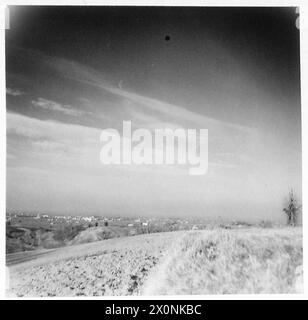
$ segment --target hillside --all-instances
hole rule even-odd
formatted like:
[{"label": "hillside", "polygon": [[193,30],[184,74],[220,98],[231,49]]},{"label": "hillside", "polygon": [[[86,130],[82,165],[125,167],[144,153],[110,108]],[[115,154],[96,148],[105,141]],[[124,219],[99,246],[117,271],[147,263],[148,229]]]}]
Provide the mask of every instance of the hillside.
[{"label": "hillside", "polygon": [[267,229],[217,230],[202,232],[191,232],[184,235],[180,240],[173,243],[168,250],[164,260],[157,268],[143,286],[142,294],[146,295],[219,294],[286,293],[302,292],[303,288],[302,249],[302,238],[300,228],[291,229]]},{"label": "hillside", "polygon": [[221,229],[197,231],[184,231],[150,234],[118,238],[60,248],[35,257],[28,261],[19,263],[17,258],[9,268],[9,278],[10,282],[8,294],[12,296],[65,296],[126,295],[187,294],[262,293],[293,293],[302,291],[302,233],[300,228],[267,229],[247,228],[248,229],[226,230]]}]

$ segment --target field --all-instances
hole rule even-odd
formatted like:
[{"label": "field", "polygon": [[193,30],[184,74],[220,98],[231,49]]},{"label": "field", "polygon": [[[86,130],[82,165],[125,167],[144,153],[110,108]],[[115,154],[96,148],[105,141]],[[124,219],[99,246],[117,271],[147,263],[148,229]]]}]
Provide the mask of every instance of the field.
[{"label": "field", "polygon": [[6,236],[6,253],[9,254],[34,250],[35,251],[43,249],[50,249],[103,240],[120,237],[124,237],[148,233],[154,233],[183,230],[189,230],[196,226],[201,229],[205,227],[204,222],[186,219],[166,218],[153,219],[126,217],[112,218],[73,216],[53,216],[43,215],[39,216],[27,214],[19,215],[14,214],[13,216],[7,215]]},{"label": "field", "polygon": [[60,248],[44,252],[25,260],[23,256],[11,258],[9,269],[9,287],[7,292],[9,296],[80,296],[125,295],[216,294],[241,293],[302,293],[302,228],[277,228],[273,229],[249,228],[227,230],[220,228],[212,230],[182,231],[148,234],[118,238]]}]

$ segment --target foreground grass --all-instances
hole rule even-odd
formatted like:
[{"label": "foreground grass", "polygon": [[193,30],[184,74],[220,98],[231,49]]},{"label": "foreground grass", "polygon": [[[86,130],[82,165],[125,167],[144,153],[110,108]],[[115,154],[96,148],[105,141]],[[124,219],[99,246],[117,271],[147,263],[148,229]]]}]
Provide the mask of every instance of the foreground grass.
[{"label": "foreground grass", "polygon": [[169,248],[164,260],[150,276],[143,287],[142,294],[149,295],[209,294],[264,293],[300,293],[302,289],[302,234],[300,228],[286,228],[284,229],[272,229],[220,230],[189,232],[184,235]]},{"label": "foreground grass", "polygon": [[62,296],[143,295],[220,294],[251,293],[294,293],[302,291],[302,232],[300,228],[276,228],[268,229],[254,228],[226,230],[219,228],[213,230],[187,231],[151,234],[111,239],[56,249],[27,261],[15,257],[14,264],[9,267],[9,285],[8,296]]}]

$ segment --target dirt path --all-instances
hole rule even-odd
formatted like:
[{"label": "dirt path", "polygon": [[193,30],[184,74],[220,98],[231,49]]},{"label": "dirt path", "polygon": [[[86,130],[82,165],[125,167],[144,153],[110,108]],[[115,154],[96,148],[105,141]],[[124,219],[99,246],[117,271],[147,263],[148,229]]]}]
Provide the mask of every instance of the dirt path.
[{"label": "dirt path", "polygon": [[173,240],[181,235],[180,231],[153,235],[146,235],[131,237],[106,240],[94,243],[63,248],[54,251],[49,254],[32,261],[28,261],[11,267],[9,277],[10,281],[8,295],[13,296],[82,296],[123,295],[138,295],[141,287],[148,275],[150,271],[162,258],[167,248]]},{"label": "dirt path", "polygon": [[44,249],[40,250],[36,250],[32,251],[20,252],[8,254],[6,256],[6,266],[10,266],[28,261],[39,258],[39,257],[43,255],[50,254],[55,249]]}]

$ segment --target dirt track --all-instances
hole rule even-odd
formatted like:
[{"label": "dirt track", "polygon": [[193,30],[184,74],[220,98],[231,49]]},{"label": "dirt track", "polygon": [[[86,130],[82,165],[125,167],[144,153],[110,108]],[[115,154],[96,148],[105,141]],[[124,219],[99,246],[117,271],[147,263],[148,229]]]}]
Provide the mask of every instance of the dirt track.
[{"label": "dirt track", "polygon": [[46,250],[48,249],[44,249],[40,250],[37,250],[24,252],[20,252],[8,254],[6,256],[6,265],[9,266],[10,266],[21,263],[38,258],[44,255],[51,253],[55,249]]},{"label": "dirt track", "polygon": [[[245,229],[227,230],[222,229],[161,233],[111,239],[102,241],[60,248],[35,258],[9,267],[9,296],[96,296],[176,294],[259,293],[301,293],[303,281],[302,260],[302,230],[298,228],[282,228],[270,229],[249,228]],[[19,256],[13,261],[18,263]]]},{"label": "dirt track", "polygon": [[[162,257],[167,247],[174,238],[180,236],[181,233],[173,232],[175,233],[164,233],[157,235],[146,235],[101,241],[96,243],[75,246],[59,249],[36,259],[15,265],[10,268],[10,289],[7,295],[14,296],[82,296],[123,295],[137,295],[149,272],[159,261]],[[155,236],[155,242],[151,240]]]}]

